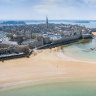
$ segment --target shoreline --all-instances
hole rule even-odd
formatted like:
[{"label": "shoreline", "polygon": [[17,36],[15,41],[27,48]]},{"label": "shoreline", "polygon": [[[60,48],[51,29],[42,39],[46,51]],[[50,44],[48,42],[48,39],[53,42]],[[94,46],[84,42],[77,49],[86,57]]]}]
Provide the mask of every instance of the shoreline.
[{"label": "shoreline", "polygon": [[[41,47],[37,47],[38,50],[43,49],[49,49],[61,46],[68,44],[74,43],[75,42],[79,42],[77,41],[81,40],[85,39],[84,40],[88,39],[92,39],[92,35],[90,38],[89,36],[85,38],[81,37],[83,36],[78,36],[74,37],[66,38],[64,41],[63,39],[57,40],[49,44],[42,45]],[[8,55],[3,55],[0,57],[0,61],[8,60],[13,59],[19,58],[28,57],[32,54],[32,51],[28,54],[24,54],[26,53],[20,54],[15,54],[17,53]],[[31,49],[33,50],[35,49]],[[34,52],[33,51],[33,53],[34,53]]]},{"label": "shoreline", "polygon": [[[57,80],[56,78],[63,78],[65,82],[68,80],[71,82],[72,81],[91,81],[89,82],[94,81],[96,80],[96,75],[95,77],[96,72],[95,69],[96,65],[95,65],[96,63],[89,62],[79,61],[75,59],[73,59],[69,57],[64,54],[62,54],[66,56],[62,58],[58,57],[56,50],[59,50],[57,46],[56,48],[42,50],[40,53],[40,51],[36,54],[34,55],[36,56],[32,55],[31,54],[30,58],[20,58],[12,60],[9,60],[4,62],[0,62],[0,78],[3,78],[1,79],[0,80],[0,90],[5,89],[9,89],[9,88],[17,86],[18,88],[21,85],[28,85],[26,84],[34,82],[36,83],[48,80],[52,80],[50,79],[55,78]],[[79,69],[82,68],[81,70]],[[95,74],[92,74],[93,73]]]},{"label": "shoreline", "polygon": [[47,84],[61,83],[91,83],[89,84],[94,83],[96,83],[96,81],[94,80],[92,81],[84,79],[85,80],[81,80],[77,79],[79,80],[74,80],[70,77],[64,77],[66,78],[57,76],[55,77],[48,77],[47,79],[33,80],[22,81],[10,83],[5,84],[1,89],[0,87],[0,92],[8,91],[16,89],[19,89],[20,87],[20,89],[32,86],[34,87],[35,86]]},{"label": "shoreline", "polygon": [[[81,60],[77,58],[70,56],[67,55],[61,52],[59,52],[57,53],[58,57],[62,58],[63,61],[65,57],[66,59],[66,61],[71,61],[85,63],[83,62],[87,63],[91,64],[89,63],[96,64],[96,61],[93,61],[89,60],[91,61],[86,60],[82,60],[81,58]],[[59,56],[59,54],[60,54],[60,55]],[[60,56],[61,55],[63,56]]]}]

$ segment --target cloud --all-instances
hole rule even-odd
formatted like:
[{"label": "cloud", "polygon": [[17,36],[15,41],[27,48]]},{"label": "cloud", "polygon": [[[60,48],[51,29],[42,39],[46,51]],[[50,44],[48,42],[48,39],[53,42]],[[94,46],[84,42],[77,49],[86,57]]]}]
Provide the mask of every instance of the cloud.
[{"label": "cloud", "polygon": [[0,0],[1,1],[7,2],[11,2],[14,1],[12,2],[17,1],[28,1],[26,0]]},{"label": "cloud", "polygon": [[64,0],[41,0],[41,2],[48,3],[56,3],[66,1]]},{"label": "cloud", "polygon": [[[33,6],[33,10],[35,14],[37,14],[37,18],[39,18],[38,16],[39,16],[43,17],[47,15],[49,18],[54,19],[89,19],[90,17],[90,20],[92,16],[92,19],[95,15],[94,11],[93,9],[86,5],[89,4],[88,1],[84,0],[41,0],[40,3],[37,4]],[[90,2],[95,1],[93,0],[92,1],[90,0]],[[92,6],[91,3],[90,6]],[[94,16],[91,15],[93,15],[94,13]]]},{"label": "cloud", "polygon": [[[42,0],[42,2],[36,5],[34,5],[33,9],[35,14],[40,14],[37,16],[46,16],[46,14],[49,18],[54,19],[64,19],[65,18],[67,19],[71,16],[69,15],[73,16],[74,19],[76,17],[75,14],[77,10],[74,6],[69,6],[65,3],[66,1],[67,0]],[[67,1],[68,2],[70,0]]]},{"label": "cloud", "polygon": [[0,0],[0,2],[9,3],[20,2],[25,2],[30,0]]},{"label": "cloud", "polygon": [[96,0],[83,0],[87,3],[96,3]]},{"label": "cloud", "polygon": [[96,7],[96,0],[84,0],[85,3],[91,7]]},{"label": "cloud", "polygon": [[46,15],[51,19],[85,19],[90,18],[90,19],[94,17],[94,19],[96,15],[95,12],[96,8],[94,7],[93,8],[93,4],[95,6],[96,2],[96,0],[0,0],[0,9],[4,9],[2,10],[0,10],[1,15],[0,16],[2,18],[8,18],[12,19],[10,18],[16,19],[14,18],[18,19],[19,18],[23,19],[23,18],[29,19],[33,18],[31,19],[45,19]]}]

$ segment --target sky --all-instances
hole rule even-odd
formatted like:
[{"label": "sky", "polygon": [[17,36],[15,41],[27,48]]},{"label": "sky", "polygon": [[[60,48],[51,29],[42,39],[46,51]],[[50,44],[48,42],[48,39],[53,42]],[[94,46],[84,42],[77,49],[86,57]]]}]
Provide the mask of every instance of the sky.
[{"label": "sky", "polygon": [[49,19],[52,20],[96,20],[96,0],[0,0],[0,20],[44,20],[47,15]]}]

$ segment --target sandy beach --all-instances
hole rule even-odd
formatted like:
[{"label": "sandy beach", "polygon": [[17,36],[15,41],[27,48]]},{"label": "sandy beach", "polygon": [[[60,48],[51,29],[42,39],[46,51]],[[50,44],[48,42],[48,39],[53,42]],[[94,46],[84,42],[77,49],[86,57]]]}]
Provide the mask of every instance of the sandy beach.
[{"label": "sandy beach", "polygon": [[[59,47],[57,48],[42,50],[36,54],[35,55],[31,55],[30,58],[25,58],[13,59],[2,62],[0,60],[0,88],[6,88],[11,86],[28,82],[35,82],[47,80],[56,79],[61,79],[67,81],[82,81],[95,82],[96,80],[96,63],[86,62],[76,60],[69,57],[65,56],[63,52],[59,52]],[[60,57],[64,56],[63,57],[63,58]]]}]

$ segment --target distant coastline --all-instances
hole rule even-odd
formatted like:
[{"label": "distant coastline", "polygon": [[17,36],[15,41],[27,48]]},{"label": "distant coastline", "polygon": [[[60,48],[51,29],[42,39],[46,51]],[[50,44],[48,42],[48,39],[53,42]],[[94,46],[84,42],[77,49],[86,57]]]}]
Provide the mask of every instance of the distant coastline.
[{"label": "distant coastline", "polygon": [[[53,23],[58,24],[62,23],[65,24],[74,24],[72,25],[77,24],[83,25],[90,28],[96,28],[96,20],[49,20],[49,23]],[[3,24],[14,24],[12,25],[17,24],[38,24],[45,23],[45,20],[0,20],[0,24],[2,25]]]},{"label": "distant coastline", "polygon": [[17,24],[27,24],[23,21],[4,21],[1,23],[0,24],[14,24],[12,25]]}]

